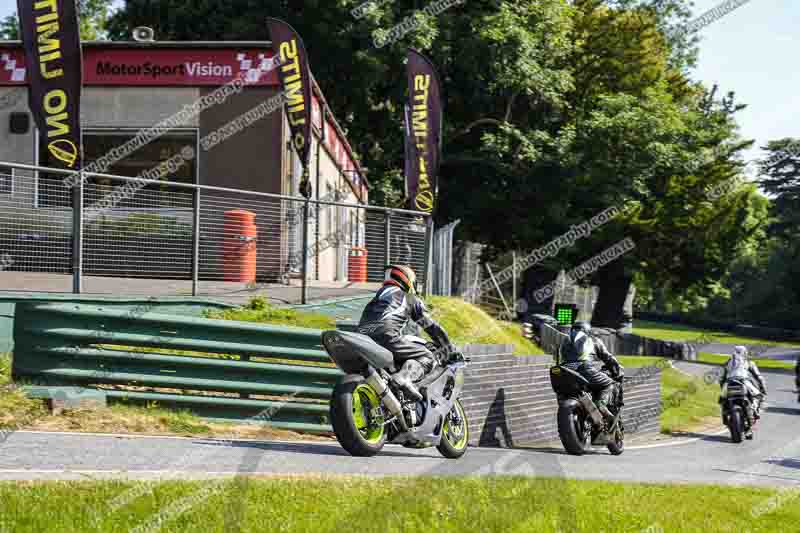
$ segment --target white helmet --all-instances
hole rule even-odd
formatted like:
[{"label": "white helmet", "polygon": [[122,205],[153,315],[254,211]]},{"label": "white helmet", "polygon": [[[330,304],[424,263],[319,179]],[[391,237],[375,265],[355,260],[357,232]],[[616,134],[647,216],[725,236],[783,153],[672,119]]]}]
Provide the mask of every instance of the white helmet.
[{"label": "white helmet", "polygon": [[740,345],[738,345],[734,347],[733,357],[738,358],[742,358],[747,359],[748,357],[748,352],[747,347]]}]

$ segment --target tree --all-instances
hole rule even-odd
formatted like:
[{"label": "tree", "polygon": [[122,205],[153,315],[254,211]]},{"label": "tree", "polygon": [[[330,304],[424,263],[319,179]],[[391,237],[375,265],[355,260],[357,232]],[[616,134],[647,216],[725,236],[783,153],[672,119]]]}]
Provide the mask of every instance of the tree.
[{"label": "tree", "polygon": [[0,23],[0,39],[5,40],[19,40],[19,23],[16,13],[5,17]]},{"label": "tree", "polygon": [[761,174],[760,182],[766,192],[776,196],[775,203],[775,210],[780,219],[773,229],[781,231],[800,228],[800,184],[800,139],[785,138],[771,141],[763,148],[768,154],[760,166]]},{"label": "tree", "polygon": [[[305,39],[313,71],[370,175],[372,202],[397,205],[402,198],[402,105],[405,99],[404,49],[410,45],[427,53],[442,73],[445,99],[445,124],[437,223],[461,218],[460,237],[488,244],[486,257],[495,257],[514,249],[532,250],[613,205],[633,205],[631,211],[540,266],[550,272],[572,267],[628,235],[638,243],[635,250],[596,273],[591,281],[601,286],[597,324],[617,326],[623,321],[621,303],[636,272],[651,282],[662,277],[671,290],[706,294],[725,271],[740,242],[749,240],[759,226],[750,191],[738,189],[719,202],[708,201],[707,189],[739,175],[741,168],[739,153],[749,143],[737,138],[734,117],[740,108],[731,94],[721,98],[686,77],[696,51],[694,38],[677,30],[689,17],[687,0],[610,1],[592,0],[498,0],[464,3],[435,18],[420,12],[418,1],[381,2],[359,19],[349,13],[364,0],[333,3],[233,0],[227,3],[131,0],[108,23],[112,38],[127,38],[130,28],[140,25],[152,26],[161,40],[268,40],[264,18],[275,15],[290,22]],[[396,42],[374,49],[373,37],[407,18],[417,21],[415,30]]]},{"label": "tree", "polygon": [[[79,17],[80,33],[82,40],[97,40],[105,37],[105,28],[110,12],[110,6],[114,0],[78,0],[77,4]],[[15,13],[4,18],[0,23],[0,39],[7,40],[20,40],[18,15]]]}]

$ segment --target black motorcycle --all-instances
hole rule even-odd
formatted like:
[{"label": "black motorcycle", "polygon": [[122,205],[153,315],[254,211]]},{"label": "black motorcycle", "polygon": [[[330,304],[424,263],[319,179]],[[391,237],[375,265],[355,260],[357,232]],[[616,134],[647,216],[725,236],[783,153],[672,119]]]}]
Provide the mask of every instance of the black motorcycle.
[{"label": "black motorcycle", "polygon": [[[330,419],[337,439],[343,448],[354,456],[373,456],[381,450],[387,441],[413,448],[436,447],[444,457],[459,459],[467,450],[469,435],[467,415],[459,399],[463,385],[466,360],[460,355],[440,359],[434,369],[414,384],[423,398],[413,398],[391,378],[396,371],[393,354],[367,336],[356,333],[339,331],[327,331],[322,334],[323,345],[334,362],[346,374],[334,388],[330,403]],[[407,340],[425,345],[436,355],[435,346],[418,337],[407,336]]]},{"label": "black motorcycle", "polygon": [[798,402],[800,402],[800,356],[798,356],[795,369],[795,380],[796,388],[798,395]]},{"label": "black motorcycle", "polygon": [[606,365],[600,369],[614,379],[612,397],[607,407],[614,416],[609,428],[593,397],[589,383],[581,374],[565,366],[559,365],[551,367],[550,372],[551,384],[559,403],[557,419],[559,437],[566,451],[573,455],[582,455],[592,446],[605,445],[612,455],[621,455],[624,450],[624,429],[622,419],[623,395],[622,376],[615,376]]},{"label": "black motorcycle", "polygon": [[744,435],[752,439],[752,428],[755,422],[755,409],[746,383],[742,380],[733,378],[727,381],[723,387],[719,400],[722,410],[722,423],[730,429],[731,438],[734,443],[741,443]]}]

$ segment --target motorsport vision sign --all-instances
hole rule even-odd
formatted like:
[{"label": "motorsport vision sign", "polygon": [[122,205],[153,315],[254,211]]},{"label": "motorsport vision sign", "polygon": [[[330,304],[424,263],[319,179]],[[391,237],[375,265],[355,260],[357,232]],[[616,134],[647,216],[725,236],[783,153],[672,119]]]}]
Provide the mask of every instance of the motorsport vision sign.
[{"label": "motorsport vision sign", "polygon": [[80,100],[82,81],[82,60],[76,0],[18,0],[18,9],[26,68],[29,79],[29,106],[40,135],[42,145],[47,151],[46,161],[49,166],[76,170],[81,168]]},{"label": "motorsport vision sign", "polygon": [[433,213],[437,188],[437,175],[439,166],[441,147],[442,104],[439,79],[434,66],[426,57],[412,49],[408,49],[407,72],[409,101],[405,112],[406,180],[406,189],[410,209]]}]

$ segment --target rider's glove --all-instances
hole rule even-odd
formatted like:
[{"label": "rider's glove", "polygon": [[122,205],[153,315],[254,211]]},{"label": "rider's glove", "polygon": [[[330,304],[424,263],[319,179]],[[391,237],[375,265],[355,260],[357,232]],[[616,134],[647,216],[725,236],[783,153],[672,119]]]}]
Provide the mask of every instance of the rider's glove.
[{"label": "rider's glove", "polygon": [[456,352],[458,352],[458,349],[455,344],[450,343],[450,344],[445,345],[440,348],[441,353],[444,355],[444,359],[446,359]]}]

